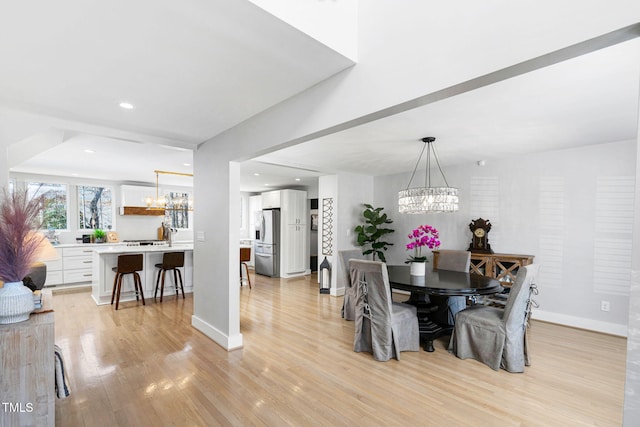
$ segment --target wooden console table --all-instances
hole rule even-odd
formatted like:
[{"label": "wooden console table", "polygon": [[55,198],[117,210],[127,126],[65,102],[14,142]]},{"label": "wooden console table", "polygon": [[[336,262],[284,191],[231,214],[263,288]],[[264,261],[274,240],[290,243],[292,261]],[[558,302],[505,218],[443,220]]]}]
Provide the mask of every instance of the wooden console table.
[{"label": "wooden console table", "polygon": [[[503,287],[510,287],[515,281],[517,273],[519,268],[533,263],[534,255],[508,254],[496,253],[492,254],[478,253],[471,252],[471,256],[470,273],[473,273],[493,278],[498,279]],[[433,251],[433,264],[434,269],[438,269],[438,261],[439,251]]]},{"label": "wooden console table", "polygon": [[54,348],[54,314],[51,309],[52,293],[44,291],[43,296],[43,309],[31,314],[28,320],[12,324],[0,325],[0,364],[2,371],[0,382],[0,426],[55,426],[55,371]]}]

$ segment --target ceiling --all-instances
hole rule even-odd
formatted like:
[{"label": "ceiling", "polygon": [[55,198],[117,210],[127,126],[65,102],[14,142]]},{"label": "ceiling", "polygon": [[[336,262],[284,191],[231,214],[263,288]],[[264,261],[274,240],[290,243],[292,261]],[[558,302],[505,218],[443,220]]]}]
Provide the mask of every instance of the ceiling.
[{"label": "ceiling", "polygon": [[[36,1],[3,4],[0,8],[0,107],[58,120],[53,126],[66,132],[64,142],[25,162],[11,165],[13,171],[63,175],[74,173],[90,178],[100,178],[110,174],[113,179],[131,181],[154,181],[153,169],[184,168],[185,152],[169,151],[175,162],[167,161],[167,146],[190,148],[352,65],[352,61],[258,7],[249,1],[201,0],[182,2],[159,0],[150,3],[116,0],[104,3],[76,0]],[[99,146],[94,157],[83,153],[87,146]],[[127,138],[112,138],[114,129],[127,133]],[[166,147],[148,144],[150,135]],[[133,104],[133,109],[119,108],[121,101]]]},{"label": "ceiling", "polygon": [[[12,2],[10,14],[0,13],[0,105],[22,111],[56,117],[73,122],[124,130],[134,135],[155,135],[166,143],[149,143],[143,138],[117,138],[94,132],[69,132],[62,142],[12,167],[13,171],[135,182],[155,182],[154,169],[192,173],[192,150],[197,144],[349,66],[349,60],[247,2],[208,1],[177,5],[167,0],[158,2],[152,10],[124,1],[86,6],[84,2],[63,0],[72,5],[61,14],[60,3],[40,2],[41,13],[34,16],[28,3]],[[272,188],[313,185],[319,175],[343,172],[382,175],[411,171],[423,144],[420,138],[433,135],[442,165],[452,165],[540,151],[563,149],[576,146],[635,139],[637,134],[640,63],[640,39],[635,39],[510,79],[253,159],[240,165],[242,191],[261,191]],[[185,185],[185,177],[166,177],[166,184]],[[131,102],[135,108],[127,111],[117,106],[120,101]]]},{"label": "ceiling", "polygon": [[543,151],[564,149],[584,145],[631,140],[635,140],[637,133],[640,72],[640,38],[626,42],[434,103],[391,116],[286,149],[258,157],[256,161],[285,165],[331,173],[346,171],[363,174],[385,175],[411,171],[424,145],[420,138],[428,136],[436,137],[435,145],[441,165],[450,165]]}]

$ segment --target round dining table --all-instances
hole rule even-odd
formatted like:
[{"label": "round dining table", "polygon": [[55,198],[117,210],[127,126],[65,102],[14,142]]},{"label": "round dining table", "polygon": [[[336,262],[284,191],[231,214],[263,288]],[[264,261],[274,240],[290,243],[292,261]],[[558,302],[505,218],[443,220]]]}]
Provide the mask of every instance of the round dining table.
[{"label": "round dining table", "polygon": [[444,335],[451,335],[454,326],[441,320],[446,316],[447,306],[447,298],[454,296],[469,296],[488,295],[500,293],[505,290],[497,279],[471,273],[443,270],[433,270],[427,269],[425,276],[411,276],[409,265],[387,265],[390,288],[410,292],[410,297],[405,303],[416,305],[418,314],[421,338],[425,343],[425,351],[434,352],[433,340]]},{"label": "round dining table", "polygon": [[486,295],[499,293],[504,290],[499,281],[496,279],[485,276],[469,273],[445,270],[427,270],[425,276],[414,276],[410,275],[410,267],[407,265],[388,265],[387,268],[391,288],[409,291],[413,294],[449,296],[463,296]]}]

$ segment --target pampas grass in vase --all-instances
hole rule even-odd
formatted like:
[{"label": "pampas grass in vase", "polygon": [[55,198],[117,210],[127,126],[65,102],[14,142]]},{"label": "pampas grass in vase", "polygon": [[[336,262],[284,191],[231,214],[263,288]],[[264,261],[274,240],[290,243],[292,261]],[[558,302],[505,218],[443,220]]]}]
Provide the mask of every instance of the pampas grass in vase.
[{"label": "pampas grass in vase", "polygon": [[22,280],[29,273],[32,264],[36,259],[38,248],[45,236],[37,233],[39,226],[39,215],[43,206],[43,197],[30,198],[26,188],[9,192],[5,188],[2,192],[2,197],[0,201],[0,279],[4,284],[0,291],[0,324],[13,323],[27,320],[34,307],[32,291],[23,285]]}]

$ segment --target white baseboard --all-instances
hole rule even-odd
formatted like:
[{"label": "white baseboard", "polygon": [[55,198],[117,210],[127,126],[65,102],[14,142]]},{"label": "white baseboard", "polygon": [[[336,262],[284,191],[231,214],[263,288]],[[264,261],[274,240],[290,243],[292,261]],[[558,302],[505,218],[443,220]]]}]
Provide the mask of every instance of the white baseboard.
[{"label": "white baseboard", "polygon": [[345,293],[345,288],[343,287],[339,288],[331,288],[330,291],[330,295],[333,296],[343,296]]},{"label": "white baseboard", "polygon": [[241,333],[233,336],[229,336],[223,333],[216,328],[193,314],[192,319],[192,326],[201,332],[228,351],[243,347],[243,338]]},{"label": "white baseboard", "polygon": [[562,325],[604,333],[623,337],[627,337],[628,330],[628,326],[626,325],[617,324],[589,319],[557,313],[548,312],[541,310],[533,310],[532,315],[533,319]]},{"label": "white baseboard", "polygon": [[281,273],[280,276],[282,278],[292,278],[305,276],[311,274],[311,270],[309,269],[302,272],[289,274],[287,273]]}]

